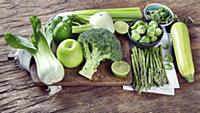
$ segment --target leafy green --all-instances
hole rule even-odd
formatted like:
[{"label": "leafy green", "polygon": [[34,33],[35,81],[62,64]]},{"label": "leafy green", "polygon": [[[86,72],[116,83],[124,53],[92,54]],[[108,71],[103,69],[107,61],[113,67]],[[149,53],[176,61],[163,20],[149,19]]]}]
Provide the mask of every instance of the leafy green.
[{"label": "leafy green", "polygon": [[166,24],[173,20],[173,16],[166,8],[160,7],[160,8],[153,10],[148,11],[147,13],[147,17],[150,19],[162,24]]},{"label": "leafy green", "polygon": [[21,38],[23,37],[16,36],[10,33],[6,33],[5,32],[4,37],[6,41],[10,46],[14,48],[18,48],[26,50],[32,54],[36,63],[37,71],[38,76],[41,81],[42,82],[48,85],[58,82],[62,80],[64,76],[64,69],[61,63],[57,60],[52,51],[49,44],[48,45],[47,39],[43,33],[42,32],[40,19],[36,16],[31,16],[30,18],[31,26],[32,24],[33,33],[31,37],[31,41],[30,41],[26,38]]},{"label": "leafy green", "polygon": [[4,38],[6,42],[10,45],[12,45],[12,47],[21,49],[25,49],[29,52],[31,53],[35,53],[37,50],[37,48],[33,45],[29,39],[18,36],[16,36],[8,32],[7,32],[5,33],[4,34]]}]

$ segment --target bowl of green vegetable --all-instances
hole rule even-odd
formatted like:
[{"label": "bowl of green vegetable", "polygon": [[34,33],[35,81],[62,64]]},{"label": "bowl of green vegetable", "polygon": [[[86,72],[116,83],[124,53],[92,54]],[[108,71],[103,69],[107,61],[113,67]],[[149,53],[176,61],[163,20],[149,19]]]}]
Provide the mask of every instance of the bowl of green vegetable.
[{"label": "bowl of green vegetable", "polygon": [[168,26],[173,23],[175,15],[174,17],[174,14],[171,9],[164,5],[157,3],[153,3],[148,5],[144,8],[144,15],[146,19],[153,20],[159,23],[160,25],[165,27]]},{"label": "bowl of green vegetable", "polygon": [[137,20],[130,24],[129,27],[128,34],[129,38],[133,44],[137,46],[137,47],[144,48],[150,48],[154,46],[159,43],[162,38],[163,34],[163,27],[155,21],[143,19],[139,19],[141,20]]}]

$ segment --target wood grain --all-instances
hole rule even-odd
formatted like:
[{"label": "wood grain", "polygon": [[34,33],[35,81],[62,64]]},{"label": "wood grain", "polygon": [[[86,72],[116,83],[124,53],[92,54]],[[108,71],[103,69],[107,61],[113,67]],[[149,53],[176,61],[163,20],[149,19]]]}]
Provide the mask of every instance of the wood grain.
[{"label": "wood grain", "polygon": [[8,31],[25,36],[29,36],[31,32],[30,23],[29,25],[28,17],[32,15],[39,15],[43,23],[49,19],[47,18],[62,12],[80,9],[97,8],[119,7],[132,6],[139,6],[144,7],[147,3],[158,2],[167,5],[172,8],[175,13],[182,18],[187,17],[188,15],[194,18],[196,22],[200,23],[200,0],[148,0],[96,0],[45,0],[1,0],[0,3],[0,76],[0,113],[7,113],[58,113],[200,113],[200,40],[200,27],[196,26],[190,26],[191,41],[192,49],[196,72],[195,77],[195,82],[191,84],[186,83],[184,79],[179,76],[179,80],[181,84],[181,88],[176,90],[176,96],[167,96],[151,94],[145,94],[139,95],[134,92],[123,91],[121,87],[67,87],[60,93],[53,97],[49,97],[44,87],[39,87],[34,84],[32,80],[25,71],[19,70],[19,68],[15,66],[13,61],[8,61],[7,58],[10,48],[4,41],[2,35],[4,32]]}]

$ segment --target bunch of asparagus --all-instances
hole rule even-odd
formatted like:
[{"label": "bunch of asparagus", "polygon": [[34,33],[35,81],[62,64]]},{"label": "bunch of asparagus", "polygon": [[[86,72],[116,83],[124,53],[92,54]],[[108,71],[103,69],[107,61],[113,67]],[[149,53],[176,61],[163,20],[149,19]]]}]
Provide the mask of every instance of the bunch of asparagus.
[{"label": "bunch of asparagus", "polygon": [[140,93],[141,93],[141,91],[145,89],[146,90],[150,89],[152,87],[159,87],[165,85],[163,84],[168,84],[168,80],[164,67],[162,55],[162,50],[160,46],[158,47],[153,47],[149,49],[141,49],[136,47],[132,48],[132,55],[131,53],[132,64],[134,75],[133,86],[136,91]]}]

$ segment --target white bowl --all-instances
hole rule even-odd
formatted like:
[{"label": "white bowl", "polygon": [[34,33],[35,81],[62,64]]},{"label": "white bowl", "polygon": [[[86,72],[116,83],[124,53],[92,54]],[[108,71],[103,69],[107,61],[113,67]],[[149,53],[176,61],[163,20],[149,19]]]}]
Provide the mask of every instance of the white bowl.
[{"label": "white bowl", "polygon": [[157,9],[161,7],[162,7],[168,10],[172,16],[173,19],[168,23],[166,24],[159,24],[164,27],[168,26],[173,23],[175,15],[174,17],[174,14],[170,8],[164,5],[157,3],[151,3],[153,4],[149,4],[146,6],[145,7],[143,13],[144,11],[144,15],[146,19],[151,19],[147,17],[147,11],[151,9],[152,10],[153,9]]}]

